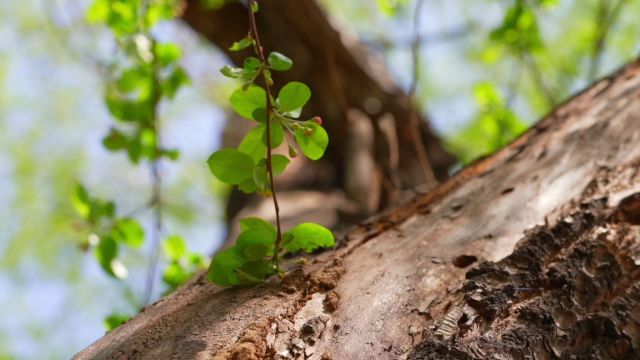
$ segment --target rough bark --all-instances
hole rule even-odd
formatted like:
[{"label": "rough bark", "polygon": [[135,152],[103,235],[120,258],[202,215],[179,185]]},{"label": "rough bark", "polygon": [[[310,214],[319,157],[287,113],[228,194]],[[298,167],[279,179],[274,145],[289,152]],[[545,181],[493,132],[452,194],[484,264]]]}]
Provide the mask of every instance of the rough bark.
[{"label": "rough bark", "polygon": [[[279,189],[308,189],[343,190],[347,198],[359,205],[359,214],[371,214],[393,202],[398,190],[426,182],[420,170],[411,135],[410,117],[412,111],[406,94],[392,82],[381,62],[366,52],[357,40],[340,33],[333,28],[326,15],[314,0],[270,0],[261,3],[257,21],[261,39],[266,52],[277,50],[294,59],[295,65],[291,71],[275,74],[276,86],[281,86],[290,81],[301,81],[313,88],[313,95],[303,114],[304,120],[319,114],[323,119],[331,139],[325,158],[319,162],[307,162],[292,176],[280,182]],[[203,7],[203,1],[189,0],[183,16],[184,21],[227,54],[234,63],[241,64],[248,53],[227,51],[233,42],[246,36],[248,27],[246,10],[242,2],[234,1],[216,10],[209,10]],[[445,179],[453,159],[444,149],[425,121],[420,121],[422,134],[431,163],[438,178]],[[230,219],[246,205],[247,197],[235,191],[229,203],[228,214]],[[242,128],[235,131],[241,134],[247,130]],[[353,149],[362,142],[366,146]],[[367,177],[357,176],[365,172]]]},{"label": "rough bark", "polygon": [[282,283],[274,280],[258,287],[221,289],[199,277],[169,296],[146,308],[142,313],[77,355],[75,359],[195,359],[251,359],[274,358],[297,359],[525,359],[588,358],[611,359],[640,358],[640,159],[640,62],[636,62],[568,101],[505,149],[467,168],[432,191],[399,208],[361,223],[344,236],[336,249],[314,256],[305,268],[293,270]]}]

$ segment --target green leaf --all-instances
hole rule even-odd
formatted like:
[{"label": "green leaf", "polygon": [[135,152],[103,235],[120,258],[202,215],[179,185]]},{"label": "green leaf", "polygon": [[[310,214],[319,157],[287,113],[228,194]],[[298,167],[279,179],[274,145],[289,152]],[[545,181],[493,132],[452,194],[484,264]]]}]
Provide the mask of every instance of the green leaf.
[{"label": "green leaf", "polygon": [[254,181],[252,176],[251,178],[246,180],[239,184],[238,185],[238,189],[243,192],[248,194],[256,192],[258,190],[258,186],[256,185]]},{"label": "green leaf", "polygon": [[167,98],[172,99],[174,98],[177,92],[181,87],[190,84],[190,79],[188,75],[184,69],[178,66],[162,83],[162,89],[163,93]]},{"label": "green leaf", "polygon": [[302,250],[308,253],[312,252],[318,248],[323,247],[332,247],[335,243],[332,232],[326,228],[320,225],[312,223],[303,223],[296,226],[284,234],[283,237],[285,240],[283,247],[290,252],[294,252]]},{"label": "green leaf", "polygon": [[253,178],[254,182],[260,190],[265,191],[269,191],[270,183],[267,172],[264,159],[259,166],[255,167],[253,171]]},{"label": "green leaf", "polygon": [[175,235],[167,237],[164,241],[162,245],[164,254],[171,260],[177,260],[181,258],[187,254],[187,245],[185,241],[182,237]]},{"label": "green leaf", "polygon": [[377,4],[380,11],[385,15],[389,17],[391,17],[395,15],[402,5],[406,4],[408,0],[377,0]]},{"label": "green leaf", "polygon": [[94,23],[106,21],[108,17],[110,12],[109,5],[110,5],[108,0],[94,0],[93,2],[87,11],[86,17],[89,22]]},{"label": "green leaf", "polygon": [[232,66],[224,65],[220,70],[221,73],[225,76],[234,79],[236,79],[241,78],[244,72],[244,69],[235,67],[230,67]]},{"label": "green leaf", "polygon": [[245,257],[249,261],[256,261],[261,259],[266,256],[272,256],[273,254],[274,243],[276,237],[271,230],[263,227],[253,227],[242,232],[238,237],[236,241],[236,245],[237,251]]},{"label": "green leaf", "polygon": [[272,155],[272,164],[273,174],[274,176],[278,176],[283,173],[290,161],[286,156],[278,154],[274,154],[276,155]]},{"label": "green leaf", "polygon": [[91,209],[90,199],[85,187],[81,184],[76,184],[75,188],[71,195],[71,203],[77,213],[83,218],[87,219],[90,215]]},{"label": "green leaf", "polygon": [[[283,127],[281,123],[277,121],[272,121],[271,124],[270,128],[271,138],[271,147],[272,149],[277,147],[282,144],[282,143],[284,139],[284,131]],[[266,147],[266,133],[263,137],[263,140]]]},{"label": "green leaf", "polygon": [[152,107],[150,102],[148,99],[142,100],[131,100],[123,97],[115,91],[108,91],[105,97],[105,101],[108,109],[114,117],[120,120],[128,122],[142,122],[147,120],[151,117],[152,111]]},{"label": "green leaf", "polygon": [[272,233],[274,240],[277,232],[274,226],[268,222],[260,218],[256,217],[248,217],[240,220],[239,224],[241,231],[243,231],[254,228],[259,228],[264,229]]},{"label": "green leaf", "polygon": [[242,50],[252,45],[253,43],[253,39],[249,36],[248,36],[238,41],[233,43],[229,50],[234,52]]},{"label": "green leaf", "polygon": [[229,184],[236,185],[244,182],[252,177],[255,164],[251,157],[244,153],[234,149],[222,149],[212,154],[209,158],[207,162],[212,173],[215,176],[221,181]]},{"label": "green leaf", "polygon": [[179,150],[175,149],[161,149],[160,151],[161,155],[168,157],[169,159],[175,161],[179,159],[180,154]]},{"label": "green leaf", "polygon": [[253,116],[253,112],[261,108],[266,108],[266,94],[265,90],[257,86],[249,86],[246,91],[241,88],[234,91],[230,98],[230,103],[233,109],[241,116],[247,119],[258,120]]},{"label": "green leaf", "polygon": [[261,283],[273,273],[273,265],[271,261],[252,261],[254,262],[249,262],[238,269],[238,278],[241,283],[249,285],[257,284]]},{"label": "green leaf", "polygon": [[[159,21],[162,20],[168,20],[174,18],[177,14],[181,8],[176,1],[165,1],[150,1],[148,9],[146,14],[147,22],[148,26],[151,27]],[[137,5],[138,4],[137,0],[132,2]]]},{"label": "green leaf", "polygon": [[112,237],[108,236],[101,239],[94,253],[97,260],[100,265],[107,274],[115,278],[122,279],[127,277],[128,273],[123,264],[116,258],[118,253],[118,246],[115,240]]},{"label": "green leaf", "polygon": [[111,201],[106,202],[99,199],[90,199],[89,202],[90,209],[88,219],[91,222],[95,224],[102,218],[113,218],[115,211],[115,204]]},{"label": "green leaf", "polygon": [[264,139],[265,135],[265,130],[266,126],[263,124],[255,127],[251,130],[246,135],[238,147],[238,150],[249,155],[255,163],[257,163],[266,156],[266,150],[267,150]]},{"label": "green leaf", "polygon": [[110,234],[113,239],[126,245],[133,248],[137,248],[141,247],[144,242],[144,231],[142,227],[136,220],[128,218],[124,218],[117,221],[116,225],[112,230]]},{"label": "green leaf", "polygon": [[116,36],[121,37],[127,35],[131,35],[137,31],[138,11],[138,3],[135,1],[118,0],[120,1],[110,0],[95,0],[87,12],[87,19],[91,22],[104,22],[109,26]]},{"label": "green leaf", "polygon": [[248,57],[244,59],[243,65],[244,69],[250,71],[255,71],[259,69],[261,64],[260,60],[258,58],[251,56]]},{"label": "green leaf", "polygon": [[107,332],[111,331],[115,329],[126,322],[131,319],[131,316],[120,314],[112,313],[103,320],[103,323]]},{"label": "green leaf", "polygon": [[278,52],[271,52],[269,55],[267,60],[269,65],[273,70],[278,71],[284,71],[288,70],[292,67],[293,63],[291,59],[284,55]]},{"label": "green leaf", "polygon": [[313,160],[319,160],[323,155],[328,145],[329,139],[327,132],[319,125],[312,121],[305,123],[304,128],[296,129],[294,135],[295,139],[304,155]]},{"label": "green leaf", "polygon": [[152,78],[153,74],[151,68],[144,66],[137,66],[123,70],[115,84],[118,90],[125,93],[129,93],[135,90],[139,92],[140,98],[144,98],[147,97],[153,85],[153,80]]},{"label": "green leaf", "polygon": [[180,59],[181,55],[182,55],[181,50],[178,45],[171,43],[165,43],[161,44],[155,44],[155,55],[157,60],[162,67],[165,67],[175,62]]},{"label": "green leaf", "polygon": [[248,262],[238,251],[236,247],[231,247],[218,253],[213,259],[208,269],[207,278],[211,281],[221,286],[239,285],[239,282],[236,270]]},{"label": "green leaf", "polygon": [[201,255],[197,253],[192,253],[188,255],[188,262],[197,269],[198,269],[202,268],[206,266],[206,262],[204,256]]},{"label": "green leaf", "polygon": [[176,289],[190,278],[192,274],[189,270],[179,264],[178,262],[174,261],[167,266],[164,271],[162,280],[166,284],[172,289]]},{"label": "green leaf", "polygon": [[282,112],[287,112],[295,110],[303,107],[307,103],[311,96],[311,92],[309,88],[305,84],[298,82],[289,82],[280,90],[279,95],[279,110]]},{"label": "green leaf", "polygon": [[257,1],[254,1],[251,5],[251,9],[253,13],[257,13],[259,10],[259,5]]},{"label": "green leaf", "polygon": [[123,149],[127,147],[128,143],[128,139],[126,135],[122,132],[112,127],[109,134],[103,138],[102,143],[105,148],[111,151],[115,151]]},{"label": "green leaf", "polygon": [[266,108],[263,107],[255,109],[252,113],[252,118],[257,121],[262,123],[266,123]]}]

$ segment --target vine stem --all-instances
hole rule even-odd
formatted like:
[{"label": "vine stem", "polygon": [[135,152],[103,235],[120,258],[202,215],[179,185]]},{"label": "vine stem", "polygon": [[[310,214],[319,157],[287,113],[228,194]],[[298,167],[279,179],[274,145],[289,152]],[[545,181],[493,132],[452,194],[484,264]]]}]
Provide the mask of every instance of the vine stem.
[{"label": "vine stem", "polygon": [[413,23],[413,38],[411,47],[412,65],[412,80],[407,97],[408,107],[410,114],[410,125],[412,129],[410,132],[415,150],[424,176],[427,183],[431,188],[435,187],[438,183],[431,164],[426,153],[426,148],[422,139],[419,122],[418,113],[413,103],[417,87],[419,72],[420,46],[421,42],[419,25],[420,23],[420,13],[424,0],[417,0],[415,8]]},{"label": "vine stem", "polygon": [[263,66],[261,70],[263,77],[266,93],[266,138],[267,146],[266,165],[269,178],[271,193],[275,212],[277,233],[274,248],[273,259],[275,270],[279,272],[279,255],[282,235],[280,219],[280,211],[278,202],[272,167],[271,127],[271,114],[273,111],[273,107],[271,91],[271,87],[263,68],[266,64],[266,60],[263,48],[261,44],[256,22],[255,14],[253,10],[255,4],[257,4],[256,0],[248,0],[248,12],[250,27],[250,33],[255,42],[255,52]]},{"label": "vine stem", "polygon": [[155,136],[154,154],[150,166],[152,181],[152,193],[149,205],[154,208],[152,224],[152,229],[150,237],[151,242],[150,257],[143,299],[143,306],[150,303],[153,293],[155,278],[159,261],[160,245],[160,238],[162,234],[163,226],[162,197],[162,179],[160,171],[161,164],[160,155],[161,146],[160,141],[160,129],[157,108],[162,96],[159,78],[159,71],[155,48],[156,46],[156,41],[151,35],[148,30],[148,25],[146,22],[146,16],[150,4],[148,0],[144,0],[142,6],[140,20],[141,21],[140,28],[151,40],[151,52],[153,56],[151,61],[152,77],[151,111],[148,124]]}]

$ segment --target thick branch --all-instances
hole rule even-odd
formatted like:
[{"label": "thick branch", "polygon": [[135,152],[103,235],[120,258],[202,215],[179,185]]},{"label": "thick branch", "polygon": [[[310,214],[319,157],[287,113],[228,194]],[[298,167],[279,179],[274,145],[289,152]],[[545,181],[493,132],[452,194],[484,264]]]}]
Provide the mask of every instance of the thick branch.
[{"label": "thick branch", "polygon": [[452,358],[481,359],[494,354],[501,358],[537,356],[543,358],[597,356],[604,358],[638,358],[640,339],[638,320],[640,266],[637,255],[640,242],[640,103],[640,61],[609,77],[566,103],[508,147],[466,169],[431,192],[402,207],[358,225],[343,240],[336,250],[317,255],[303,271],[293,271],[281,284],[276,281],[250,288],[221,289],[199,278],[159,302],[77,355],[77,359],[131,358],[298,359],[440,359],[444,354]]}]

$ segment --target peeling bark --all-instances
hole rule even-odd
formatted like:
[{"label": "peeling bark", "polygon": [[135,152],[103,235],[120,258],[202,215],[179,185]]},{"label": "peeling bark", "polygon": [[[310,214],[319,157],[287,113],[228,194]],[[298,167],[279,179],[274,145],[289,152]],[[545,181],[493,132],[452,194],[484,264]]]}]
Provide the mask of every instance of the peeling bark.
[{"label": "peeling bark", "polygon": [[293,269],[282,283],[275,280],[257,287],[223,289],[205,282],[202,276],[149,307],[129,322],[110,333],[77,355],[76,359],[406,359],[552,359],[567,358],[640,359],[640,121],[640,62],[636,62],[571,99],[506,148],[466,169],[442,185],[407,204],[357,225],[341,239],[336,249],[313,256],[303,269]]}]

